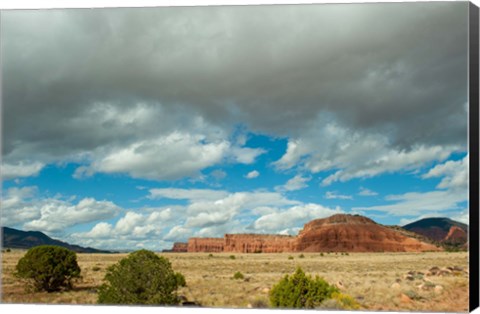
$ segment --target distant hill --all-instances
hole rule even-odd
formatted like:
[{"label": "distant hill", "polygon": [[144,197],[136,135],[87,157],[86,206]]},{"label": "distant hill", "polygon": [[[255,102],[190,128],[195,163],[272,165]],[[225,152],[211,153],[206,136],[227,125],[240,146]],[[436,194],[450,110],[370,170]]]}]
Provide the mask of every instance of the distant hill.
[{"label": "distant hill", "polygon": [[424,236],[434,241],[442,244],[458,246],[465,246],[468,240],[468,225],[455,221],[445,217],[436,217],[434,218],[425,218],[403,226],[404,229]]},{"label": "distant hill", "polygon": [[2,239],[2,247],[5,248],[28,249],[35,246],[42,245],[55,245],[67,248],[75,252],[80,253],[113,253],[113,252],[104,250],[100,250],[88,247],[82,247],[77,245],[73,245],[68,243],[53,239],[41,232],[37,231],[23,231],[7,227],[1,227]]}]

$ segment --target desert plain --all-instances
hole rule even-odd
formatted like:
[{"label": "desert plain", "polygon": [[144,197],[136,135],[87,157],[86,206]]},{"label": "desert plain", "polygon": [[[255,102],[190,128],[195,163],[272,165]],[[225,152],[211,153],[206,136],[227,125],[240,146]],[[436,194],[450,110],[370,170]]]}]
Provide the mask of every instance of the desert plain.
[{"label": "desert plain", "polygon": [[[179,289],[178,293],[183,299],[203,307],[240,308],[264,308],[269,306],[269,291],[277,282],[287,274],[292,274],[298,266],[311,276],[318,275],[339,288],[341,292],[349,295],[357,301],[361,310],[460,312],[468,311],[469,291],[468,252],[424,252],[416,253],[281,253],[241,254],[219,253],[157,253],[171,261],[174,270],[183,274],[188,285]],[[14,250],[2,254],[2,303],[73,304],[95,304],[97,300],[97,289],[101,285],[108,266],[117,262],[128,254],[77,254],[82,277],[74,283],[74,290],[52,293],[27,291],[25,283],[18,280],[13,274],[18,261],[26,251]],[[244,279],[233,279],[235,272],[241,272]]]}]

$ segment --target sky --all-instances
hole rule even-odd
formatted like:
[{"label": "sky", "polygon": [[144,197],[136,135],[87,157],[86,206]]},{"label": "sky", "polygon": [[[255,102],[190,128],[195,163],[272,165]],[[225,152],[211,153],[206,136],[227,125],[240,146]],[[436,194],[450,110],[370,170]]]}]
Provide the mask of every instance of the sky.
[{"label": "sky", "polygon": [[468,224],[468,49],[468,2],[432,2],[426,3],[340,4],[109,9],[31,10],[1,12],[2,92],[2,186],[1,225],[24,230],[37,230],[69,243],[105,249],[166,249],[191,237],[221,237],[226,233],[276,233],[296,235],[306,222],[338,213],[361,214],[385,225],[403,225],[425,217],[448,217]]}]

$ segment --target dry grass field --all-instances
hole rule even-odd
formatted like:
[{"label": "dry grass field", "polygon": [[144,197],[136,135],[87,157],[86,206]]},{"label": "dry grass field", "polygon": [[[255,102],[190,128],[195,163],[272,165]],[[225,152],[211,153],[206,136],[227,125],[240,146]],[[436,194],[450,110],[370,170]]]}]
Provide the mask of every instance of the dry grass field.
[{"label": "dry grass field", "polygon": [[[286,274],[292,274],[299,265],[308,274],[321,276],[329,282],[338,286],[342,292],[352,296],[366,310],[461,312],[468,310],[468,252],[451,252],[431,253],[351,253],[347,255],[337,254],[303,253],[303,258],[299,253],[291,254],[261,254],[197,253],[161,253],[171,261],[175,271],[181,272],[186,278],[187,286],[179,290],[180,295],[205,307],[268,307],[268,290]],[[49,303],[72,304],[95,304],[97,299],[96,290],[101,284],[107,267],[126,256],[126,254],[76,254],[82,271],[82,278],[75,283],[73,291],[53,293],[34,293],[25,291],[25,286],[12,275],[17,262],[25,252],[14,251],[2,253],[2,303]],[[244,279],[233,279],[233,274],[238,271],[244,275]],[[428,273],[433,267],[439,267],[438,272]]]}]

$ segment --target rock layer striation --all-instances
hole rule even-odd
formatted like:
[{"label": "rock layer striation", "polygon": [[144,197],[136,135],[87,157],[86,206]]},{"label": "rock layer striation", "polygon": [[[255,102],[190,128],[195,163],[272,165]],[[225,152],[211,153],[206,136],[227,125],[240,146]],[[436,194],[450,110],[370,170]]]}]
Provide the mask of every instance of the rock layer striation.
[{"label": "rock layer striation", "polygon": [[[293,252],[405,252],[438,251],[443,249],[409,236],[394,229],[378,224],[366,217],[358,215],[338,214],[327,218],[314,220],[306,224],[297,236],[254,234],[227,234],[222,238],[190,238],[186,247],[186,252],[225,252],[248,253],[270,253]],[[184,245],[177,245],[178,250],[185,249]],[[451,231],[453,237],[457,231]]]}]

